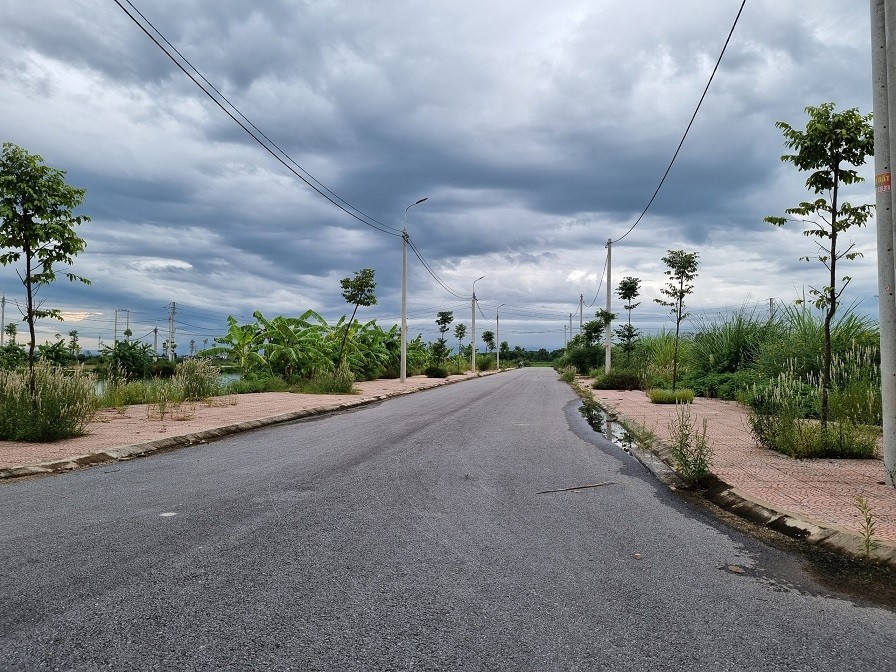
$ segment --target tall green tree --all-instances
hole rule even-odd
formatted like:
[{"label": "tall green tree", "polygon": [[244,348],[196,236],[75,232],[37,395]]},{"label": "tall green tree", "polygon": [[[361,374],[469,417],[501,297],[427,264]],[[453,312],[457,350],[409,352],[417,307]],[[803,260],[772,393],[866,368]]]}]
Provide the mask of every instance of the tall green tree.
[{"label": "tall green tree", "polygon": [[463,347],[463,340],[466,336],[467,328],[465,324],[460,323],[455,326],[454,335],[458,341],[459,353],[460,354]]},{"label": "tall green tree", "polygon": [[488,352],[493,352],[496,346],[495,341],[495,336],[494,332],[489,330],[484,330],[481,337],[487,348]]},{"label": "tall green tree", "polygon": [[[783,133],[785,146],[796,151],[781,157],[782,161],[792,163],[799,171],[809,171],[805,184],[810,191],[820,196],[813,201],[806,201],[784,211],[807,225],[803,234],[816,240],[817,252],[800,259],[819,262],[827,269],[826,286],[809,288],[816,307],[824,312],[824,350],[821,377],[822,387],[820,419],[825,427],[829,416],[832,358],[832,327],[842,293],[851,280],[849,276],[837,277],[837,264],[841,259],[852,260],[862,255],[854,250],[855,242],[840,247],[840,234],[855,226],[864,226],[874,207],[869,204],[854,206],[841,199],[840,188],[864,181],[855,168],[864,164],[867,158],[873,155],[874,142],[871,115],[861,115],[856,107],[836,113],[834,103],[824,103],[816,107],[807,107],[808,121],[804,132],[780,121],[775,124]],[[764,221],[781,227],[793,219],[784,217],[766,217]]]},{"label": "tall green tree", "polygon": [[364,268],[356,272],[354,278],[344,278],[339,282],[343,290],[342,295],[345,301],[354,306],[351,318],[348,320],[335,366],[335,371],[338,372],[350,326],[360,306],[369,307],[377,304],[375,293],[376,283],[374,279],[375,269]]},{"label": "tall green tree", "polygon": [[682,250],[670,250],[661,260],[669,267],[664,273],[669,281],[660,291],[667,299],[653,299],[659,304],[669,308],[675,324],[675,332],[673,354],[673,366],[672,389],[675,390],[677,386],[680,337],[680,328],[683,321],[690,314],[686,312],[685,300],[694,290],[693,280],[697,277],[698,259],[698,253],[689,253]]},{"label": "tall green tree", "polygon": [[68,343],[68,349],[72,357],[76,362],[79,360],[81,349],[79,342],[79,334],[77,330],[70,330],[68,333],[70,339]]},{"label": "tall green tree", "polygon": [[[29,385],[32,398],[35,394],[34,366],[36,341],[35,326],[36,319],[49,318],[62,319],[59,310],[43,308],[43,302],[36,299],[40,288],[57,280],[56,264],[70,265],[87,244],[75,232],[75,226],[89,221],[89,217],[72,212],[84,201],[86,191],[66,184],[64,171],[44,165],[42,157],[34,155],[11,143],[5,142],[0,157],[0,249],[4,250],[0,256],[0,264],[7,265],[22,262],[19,276],[25,288],[26,298],[24,316],[29,328],[30,341],[28,347]],[[65,270],[62,274],[69,280],[90,284],[88,280]]]},{"label": "tall green tree", "polygon": [[639,336],[639,330],[631,325],[631,311],[641,304],[634,301],[640,295],[640,279],[636,277],[626,276],[620,282],[616,290],[616,295],[625,302],[623,306],[627,313],[627,323],[618,328],[614,331],[626,356],[626,365],[630,364],[631,353]]},{"label": "tall green tree", "polygon": [[440,333],[440,337],[431,351],[433,356],[436,361],[436,364],[440,364],[445,361],[450,353],[446,343],[447,342],[446,335],[454,318],[452,311],[441,311],[437,313],[436,323]]}]

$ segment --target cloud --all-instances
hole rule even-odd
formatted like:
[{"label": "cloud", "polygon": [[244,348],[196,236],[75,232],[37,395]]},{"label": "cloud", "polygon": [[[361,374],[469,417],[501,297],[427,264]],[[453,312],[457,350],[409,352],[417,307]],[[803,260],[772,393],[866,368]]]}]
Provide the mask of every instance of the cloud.
[{"label": "cloud", "polygon": [[[741,3],[694,0],[510,2],[386,1],[369,7],[337,0],[326,3],[143,0],[134,3],[206,77],[300,166],[320,181],[346,209],[358,208],[395,235],[405,226],[405,207],[426,195],[430,200],[408,212],[407,226],[415,245],[453,293],[447,292],[411,254],[409,271],[411,327],[432,331],[438,310],[468,311],[472,280],[489,316],[501,307],[502,335],[514,345],[557,347],[581,293],[592,311],[603,305],[602,273],[608,240],[626,233],[650,201],[700,97]],[[181,305],[196,338],[223,330],[226,314],[298,314],[311,307],[333,320],[346,312],[338,281],[362,267],[376,268],[380,301],[369,315],[392,324],[399,319],[401,238],[364,225],[311,190],[208,99],[113,3],[8,1],[0,5],[0,107],[6,139],[44,156],[48,164],[68,170],[68,181],[89,191],[83,210],[93,218],[79,230],[89,244],[74,269],[94,281],[90,288],[62,282],[46,289],[46,300],[92,316],[82,323],[85,342],[109,336],[115,309],[128,308],[144,333],[166,318],[171,302]],[[644,279],[643,322],[657,329],[667,320],[659,306],[650,306],[664,280],[661,258],[668,248],[700,251],[701,267],[694,301],[705,312],[792,298],[819,281],[819,268],[797,260],[812,248],[796,228],[775,229],[761,220],[805,199],[803,178],[778,160],[784,149],[775,121],[804,124],[804,107],[826,101],[870,111],[868,8],[834,0],[818,0],[810,13],[798,3],[757,0],[747,4],[716,77],[661,191],[637,227],[613,248],[613,282],[629,274]],[[866,259],[851,264],[849,298],[873,312],[876,292],[874,228],[854,233]],[[0,285],[12,297],[20,286],[13,268],[0,269]],[[874,200],[866,183],[848,191],[854,203]]]}]

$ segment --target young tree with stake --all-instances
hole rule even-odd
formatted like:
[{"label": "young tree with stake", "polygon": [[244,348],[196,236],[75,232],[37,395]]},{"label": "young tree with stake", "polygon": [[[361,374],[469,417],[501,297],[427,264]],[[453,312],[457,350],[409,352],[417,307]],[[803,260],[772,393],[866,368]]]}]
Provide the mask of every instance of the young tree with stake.
[{"label": "young tree with stake", "polygon": [[627,323],[616,329],[615,332],[620,341],[623,351],[626,355],[626,365],[630,364],[630,357],[636,341],[639,335],[639,330],[632,326],[631,321],[631,311],[641,303],[633,301],[639,296],[640,290],[640,279],[635,277],[627,276],[622,279],[617,288],[616,293],[625,303],[623,307],[627,312]]},{"label": "young tree with stake", "polygon": [[675,323],[675,335],[674,340],[672,390],[676,390],[678,375],[678,360],[680,340],[680,325],[688,316],[685,307],[685,298],[692,293],[694,289],[693,280],[697,277],[698,253],[689,253],[682,250],[669,250],[662,260],[669,268],[664,273],[669,279],[668,284],[659,291],[670,300],[654,299],[659,304],[669,308]]},{"label": "young tree with stake", "polygon": [[441,365],[447,358],[450,352],[446,344],[446,335],[454,318],[452,311],[438,311],[436,322],[440,333],[440,337],[432,350],[432,353],[437,365]]},{"label": "young tree with stake", "polygon": [[466,335],[467,328],[465,324],[460,323],[455,326],[454,335],[458,342],[459,349],[458,352],[460,355],[463,347],[462,342]]},{"label": "young tree with stake", "polygon": [[827,285],[820,288],[810,287],[816,308],[824,311],[824,350],[821,377],[821,398],[820,421],[826,427],[829,416],[832,358],[832,325],[843,292],[851,280],[849,276],[837,277],[837,262],[842,259],[851,260],[861,256],[852,241],[841,250],[839,235],[854,226],[863,226],[869,217],[873,206],[869,204],[856,206],[840,200],[840,187],[863,182],[855,168],[864,164],[867,157],[873,156],[874,142],[870,114],[863,116],[854,108],[835,113],[835,103],[824,103],[816,107],[807,107],[808,120],[805,131],[798,131],[785,122],[777,122],[776,126],[783,131],[785,146],[795,150],[795,154],[784,154],[780,160],[791,163],[801,171],[810,171],[805,184],[814,193],[827,195],[785,210],[788,215],[797,216],[798,220],[781,217],[766,217],[764,221],[780,227],[788,221],[799,221],[809,224],[803,234],[816,239],[817,254],[800,258],[807,261],[818,260],[827,270]]}]

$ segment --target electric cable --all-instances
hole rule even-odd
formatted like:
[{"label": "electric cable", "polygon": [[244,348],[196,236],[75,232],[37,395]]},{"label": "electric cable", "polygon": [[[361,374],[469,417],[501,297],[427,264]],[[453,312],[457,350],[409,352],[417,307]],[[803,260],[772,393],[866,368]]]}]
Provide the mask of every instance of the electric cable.
[{"label": "electric cable", "polygon": [[630,234],[641,221],[658,195],[676,160],[700,109],[723,58],[745,6],[747,0],[743,0],[718,58],[701,97],[672,158],[652,196],[647,204],[632,226],[621,236],[610,243],[617,243]]},{"label": "electric cable", "polygon": [[464,300],[468,300],[472,298],[471,296],[465,296],[455,291],[446,284],[431,267],[421,254],[418,249],[408,235],[407,241],[409,246],[428,272],[436,281],[440,285],[450,294],[459,299]]},{"label": "electric cable", "polygon": [[[221,99],[265,139],[271,146],[266,144],[229,110],[184,67],[134,15],[129,12],[119,0],[113,0],[122,10],[165,54],[192,81],[226,114],[276,160],[313,190],[344,212],[362,223],[381,232],[398,237],[402,235],[400,230],[385,224],[365,214],[339,197],[308,173],[284,151],[272,141],[244,116],[219,90],[209,83],[209,85]],[[181,59],[204,81],[209,82],[164,36],[129,0],[124,0]],[[288,162],[281,157],[278,152],[288,159]],[[291,163],[299,169],[292,168]],[[276,148],[277,153],[270,147]]]},{"label": "electric cable", "polygon": [[592,301],[587,307],[590,308],[594,306],[600,294],[602,286],[603,280],[606,274],[607,264],[609,260],[609,252],[605,257],[604,267],[601,273],[600,278],[599,284],[597,289],[595,297]]}]

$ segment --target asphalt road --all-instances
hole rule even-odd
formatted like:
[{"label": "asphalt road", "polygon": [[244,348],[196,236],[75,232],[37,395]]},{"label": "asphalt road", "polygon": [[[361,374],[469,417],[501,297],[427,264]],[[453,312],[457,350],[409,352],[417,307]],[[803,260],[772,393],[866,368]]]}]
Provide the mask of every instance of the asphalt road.
[{"label": "asphalt road", "polygon": [[[590,430],[578,413],[579,401],[551,369],[524,369],[415,394],[351,412],[247,433],[203,446],[58,476],[0,485],[0,669],[5,670],[576,670],[812,670],[893,669],[896,665],[896,614],[825,594],[787,555],[728,529],[661,486],[638,462]],[[541,493],[595,482],[608,485],[576,491]]]}]

